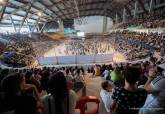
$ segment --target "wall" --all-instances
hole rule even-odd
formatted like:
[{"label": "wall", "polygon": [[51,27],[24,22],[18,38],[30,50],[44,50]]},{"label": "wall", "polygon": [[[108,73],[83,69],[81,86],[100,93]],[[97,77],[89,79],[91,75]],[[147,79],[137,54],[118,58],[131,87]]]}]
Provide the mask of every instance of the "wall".
[{"label": "wall", "polygon": [[[74,26],[76,30],[79,30],[86,33],[97,32],[103,32],[103,16],[89,16],[91,17],[86,17],[87,21],[88,22],[81,25],[77,24],[76,21],[75,19],[74,21]],[[108,30],[112,27],[113,23],[110,18],[108,18],[107,23],[107,28]]]}]

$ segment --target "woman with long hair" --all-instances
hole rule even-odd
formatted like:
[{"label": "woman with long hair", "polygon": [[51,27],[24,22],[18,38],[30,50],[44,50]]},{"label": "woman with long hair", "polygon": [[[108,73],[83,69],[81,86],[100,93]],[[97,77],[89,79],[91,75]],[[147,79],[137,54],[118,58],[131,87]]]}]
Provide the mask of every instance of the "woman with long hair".
[{"label": "woman with long hair", "polygon": [[43,97],[43,101],[45,112],[45,114],[75,114],[75,110],[74,110],[75,108],[77,97],[76,93],[74,91],[70,90],[67,89],[67,84],[66,79],[63,73],[62,72],[58,72],[56,73],[50,77],[48,84],[50,94]]},{"label": "woman with long hair", "polygon": [[25,114],[37,114],[37,100],[32,96],[30,96],[24,93],[25,86],[27,87],[25,88],[32,87],[31,85],[27,85],[25,84],[25,80],[23,76],[22,76],[18,73],[14,73],[9,75],[4,78],[3,79],[1,83],[2,89],[3,94],[0,95],[0,113],[4,113]]}]

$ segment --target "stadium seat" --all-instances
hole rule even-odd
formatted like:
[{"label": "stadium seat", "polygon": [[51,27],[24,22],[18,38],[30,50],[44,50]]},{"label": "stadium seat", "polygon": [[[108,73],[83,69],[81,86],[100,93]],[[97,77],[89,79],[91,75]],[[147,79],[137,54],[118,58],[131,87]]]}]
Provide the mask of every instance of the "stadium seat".
[{"label": "stadium seat", "polygon": [[[100,101],[99,98],[98,98],[94,96],[82,96],[84,97],[80,97],[79,102],[78,100],[76,108],[80,109],[81,114],[99,114],[99,105]],[[86,104],[88,103],[91,102],[96,103],[97,107],[93,110],[89,112],[86,112]]]}]

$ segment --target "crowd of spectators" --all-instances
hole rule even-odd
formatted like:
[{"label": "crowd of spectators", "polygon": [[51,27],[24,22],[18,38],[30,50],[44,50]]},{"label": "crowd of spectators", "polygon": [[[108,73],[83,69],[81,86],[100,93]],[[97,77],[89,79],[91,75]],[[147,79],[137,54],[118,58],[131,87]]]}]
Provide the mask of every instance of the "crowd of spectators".
[{"label": "crowd of spectators", "polygon": [[149,34],[144,33],[132,32],[124,31],[122,32],[117,32],[111,33],[111,34],[110,38],[115,39],[114,48],[118,51],[125,54],[126,55],[128,60],[136,60],[143,59],[149,56],[154,54],[154,52],[159,52],[161,56],[164,56],[165,54],[165,47],[164,49],[165,41],[165,37],[164,39],[163,34],[153,33],[147,33]]},{"label": "crowd of spectators", "polygon": [[[64,48],[63,52],[60,51],[63,56],[68,55],[88,55],[103,54],[107,54],[114,53],[117,51],[125,55],[126,59],[130,61],[142,59],[154,54],[155,52],[159,52],[161,56],[164,56],[165,52],[164,46],[165,44],[165,38],[163,34],[153,33],[142,33],[126,31],[121,31],[123,32],[117,31],[119,32],[114,32],[107,34],[109,35],[104,35],[97,37],[95,36],[81,40],[75,41],[67,41],[66,45],[60,48]],[[12,35],[13,38],[10,38],[10,40],[13,39],[11,43],[7,44],[5,48],[3,46],[3,51],[1,49],[1,52],[11,52],[15,52],[14,53],[11,58],[6,60],[5,63],[9,64],[12,63],[17,63],[21,65],[28,66],[30,66],[38,57],[42,56],[47,52],[54,47],[56,47],[62,44],[64,44],[64,41],[63,42],[57,41],[52,40],[45,35],[41,34],[42,35],[34,35],[30,37],[18,35]]]},{"label": "crowd of spectators", "polygon": [[100,75],[102,75],[106,81],[104,81],[101,85],[102,88],[100,94],[102,100],[105,107],[107,113],[104,114],[106,114],[110,113],[111,114],[117,113],[118,114],[162,114],[165,112],[164,105],[165,97],[163,97],[164,92],[165,74],[164,76],[165,70],[165,63],[161,60],[157,60],[156,58],[152,57],[151,57],[149,61],[133,63],[125,63],[110,65],[101,65],[99,66],[101,71]]},{"label": "crowd of spectators", "polygon": [[162,59],[158,59],[154,57],[150,57],[150,60],[133,63],[122,63],[105,65],[101,65],[89,66],[87,70],[83,67],[49,67],[26,69],[0,69],[0,113],[23,114],[49,114],[53,113],[62,114],[80,114],[79,109],[76,109],[76,103],[79,99],[77,93],[86,86],[86,82],[84,76],[89,73],[93,73],[94,76],[103,76],[104,80],[108,80],[101,84],[102,89],[100,95],[103,102],[105,106],[107,113],[128,114],[147,114],[164,114],[164,104],[165,100],[164,96],[165,70],[165,63]]},{"label": "crowd of spectators", "polygon": [[[52,46],[54,46],[56,42],[53,40],[52,40],[45,35],[43,34],[32,34],[32,36],[17,34],[14,34],[10,35],[2,35],[2,38],[9,40],[10,42],[5,44],[1,50],[1,58],[5,64],[8,64],[12,66],[29,66],[34,63],[35,60],[36,62],[36,58],[37,58],[41,56],[46,52],[52,48]],[[10,56],[9,52],[13,52],[12,56],[8,58],[9,57],[2,59],[4,55],[8,55]]]},{"label": "crowd of spectators", "polygon": [[78,109],[74,109],[76,108],[76,103],[78,99],[78,95],[75,93],[78,92],[85,87],[85,82],[84,77],[85,73],[83,67],[63,67],[59,68],[51,67],[53,68],[45,67],[44,68],[22,69],[0,69],[0,108],[0,113],[3,114],[9,113],[12,114],[54,114],[80,114]]},{"label": "crowd of spectators", "polygon": [[142,33],[127,31],[121,31],[123,32],[117,31],[119,32],[113,32],[105,36],[100,36],[99,38],[91,37],[90,39],[86,39],[81,41],[71,41],[68,43],[66,43],[65,50],[63,54],[64,55],[85,55],[104,54],[115,53],[115,51],[117,51],[125,55],[128,61],[129,60],[131,61],[136,60],[143,59],[152,55],[156,52],[159,52],[161,56],[164,56],[165,52],[164,46],[165,44],[165,36],[164,38],[163,34],[153,33]]},{"label": "crowd of spectators", "polygon": [[112,43],[111,39],[110,39],[107,37],[102,36],[98,38],[94,37],[92,37],[92,38],[79,41],[71,41],[67,43],[65,47],[66,47],[66,49],[65,54],[68,55],[87,55],[102,54],[107,54],[112,52],[112,47],[111,49]]},{"label": "crowd of spectators", "polygon": [[[164,46],[165,44],[165,38],[163,34],[153,33],[142,33],[126,31],[121,31],[123,32],[117,31],[119,32],[113,32],[107,35],[103,35],[99,37],[93,37],[78,41],[69,41],[65,43],[63,55],[87,55],[102,54],[106,54],[113,53],[117,51],[125,55],[126,59],[130,61],[142,59],[154,54],[154,52],[159,52],[161,56],[164,56],[165,52]],[[5,63],[9,64],[12,63],[18,63],[25,66],[30,66],[38,57],[42,56],[48,51],[55,46],[59,45],[64,42],[54,41],[52,40],[45,35],[36,36],[30,37],[24,36],[22,39],[21,35],[17,35],[17,39],[13,34],[13,40],[11,43],[7,44],[5,48],[3,46],[3,52],[14,52],[13,56],[9,59],[7,59]]]},{"label": "crowd of spectators", "polygon": [[165,16],[163,12],[155,11],[156,12],[152,12],[148,14],[144,14],[144,15],[140,17],[134,18],[129,19],[125,22],[117,25],[115,28],[121,28],[119,29],[124,28],[133,27],[148,28],[164,28],[165,26],[165,21],[163,20]]}]

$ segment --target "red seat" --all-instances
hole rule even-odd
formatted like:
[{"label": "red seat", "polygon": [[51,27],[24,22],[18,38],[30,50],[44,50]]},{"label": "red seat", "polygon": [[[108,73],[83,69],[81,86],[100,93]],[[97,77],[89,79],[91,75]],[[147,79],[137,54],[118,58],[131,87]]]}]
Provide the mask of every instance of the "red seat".
[{"label": "red seat", "polygon": [[[82,96],[81,98],[80,96],[79,102],[78,100],[76,108],[80,109],[81,114],[99,114],[99,105],[100,101],[99,98],[98,98],[94,96]],[[97,106],[95,110],[94,108],[94,110],[90,112],[87,112],[85,111],[86,107],[87,102],[88,103],[91,102],[96,103]]]}]

